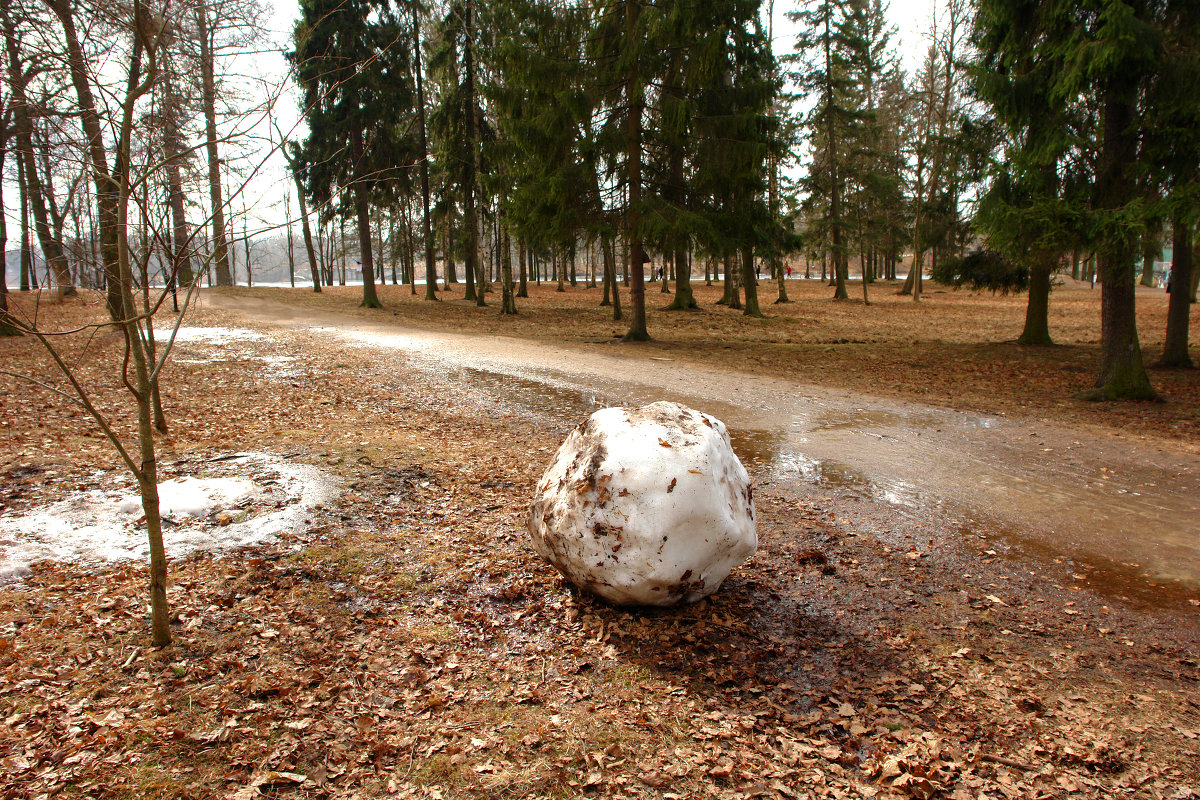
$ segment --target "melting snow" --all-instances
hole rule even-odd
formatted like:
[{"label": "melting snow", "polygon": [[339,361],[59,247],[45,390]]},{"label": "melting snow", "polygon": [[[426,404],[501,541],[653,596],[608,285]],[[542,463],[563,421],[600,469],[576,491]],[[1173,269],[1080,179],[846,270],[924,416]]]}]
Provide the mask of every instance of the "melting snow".
[{"label": "melting snow", "polygon": [[[187,477],[165,481],[159,485],[164,544],[168,557],[178,558],[197,550],[220,551],[264,543],[298,528],[310,508],[333,497],[334,483],[325,473],[311,466],[286,462],[279,457],[258,453],[243,453],[222,465],[234,475],[210,478]],[[131,559],[148,560],[149,550],[139,494],[93,490],[29,513],[0,515],[0,582],[15,580],[27,575],[31,564],[44,560],[65,561],[99,565],[105,562]],[[207,517],[221,511],[227,511],[236,521],[223,525],[213,523]],[[241,518],[241,506],[248,506],[245,518]]]},{"label": "melting snow", "polygon": [[[237,328],[207,327],[189,327],[185,326],[179,328],[175,339],[176,343],[189,342],[212,344],[221,344],[241,340],[245,341],[266,339],[265,334],[252,330]],[[170,335],[170,330],[166,329],[160,332],[156,332],[156,338],[166,341]]]}]

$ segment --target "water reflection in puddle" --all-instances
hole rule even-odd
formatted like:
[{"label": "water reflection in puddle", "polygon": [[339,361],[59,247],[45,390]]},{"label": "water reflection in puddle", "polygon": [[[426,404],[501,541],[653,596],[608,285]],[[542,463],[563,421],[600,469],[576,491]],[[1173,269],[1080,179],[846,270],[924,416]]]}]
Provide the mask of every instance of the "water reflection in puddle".
[{"label": "water reflection in puddle", "polygon": [[[779,485],[816,486],[836,496],[874,501],[909,517],[952,528],[957,523],[992,532],[1028,552],[1136,565],[1144,580],[1178,580],[1200,588],[1200,481],[1194,459],[1180,457],[1181,465],[1159,463],[1151,448],[1106,452],[1111,443],[1092,437],[1073,454],[1068,441],[1056,448],[1040,439],[1054,429],[953,410],[851,396],[820,390],[801,396],[795,384],[692,367],[582,355],[580,364],[560,349],[507,340],[485,340],[477,352],[473,339],[434,334],[329,328],[323,330],[356,345],[397,349],[436,381],[439,377],[503,413],[526,416],[549,432],[563,434],[598,408],[614,405],[636,406],[658,400],[674,400],[710,413],[728,424],[736,453],[752,468]],[[1113,475],[1114,455],[1123,460],[1120,478]]]}]

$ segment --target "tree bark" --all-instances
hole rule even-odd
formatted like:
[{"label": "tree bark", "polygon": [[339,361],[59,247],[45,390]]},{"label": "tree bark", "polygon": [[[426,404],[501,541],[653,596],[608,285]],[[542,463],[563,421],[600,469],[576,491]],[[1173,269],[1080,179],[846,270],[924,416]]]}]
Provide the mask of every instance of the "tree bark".
[{"label": "tree bark", "polygon": [[18,157],[22,161],[28,197],[34,218],[34,226],[44,258],[56,282],[58,299],[77,293],[71,279],[69,266],[60,241],[52,235],[41,179],[37,171],[33,147],[33,124],[26,90],[29,77],[22,67],[16,34],[10,15],[11,0],[4,0],[0,5],[3,15],[4,33],[8,58],[9,81],[14,119],[14,132],[17,143]]},{"label": "tree bark", "polygon": [[524,238],[518,238],[519,252],[519,283],[516,294],[517,297],[524,298],[528,298],[528,275],[527,260],[529,255]]},{"label": "tree bark", "polygon": [[304,194],[304,188],[298,173],[292,168],[292,174],[298,193],[298,204],[306,252],[309,262],[310,273],[313,284],[313,290],[316,294],[321,292],[321,265],[315,250],[309,221],[307,205]]},{"label": "tree bark", "polygon": [[1192,225],[1178,216],[1173,222],[1173,261],[1171,271],[1171,292],[1169,300],[1166,331],[1163,355],[1156,366],[1176,368],[1191,368],[1195,366],[1189,354],[1190,290],[1193,283],[1194,268],[1192,243],[1193,235]]},{"label": "tree bark", "polygon": [[472,22],[473,3],[468,0],[464,4],[464,33],[463,60],[466,113],[466,144],[470,151],[464,165],[463,184],[462,188],[464,205],[464,232],[466,249],[467,299],[473,299],[478,307],[486,306],[479,261],[479,229],[476,199],[477,164],[477,142],[475,86],[474,45]]},{"label": "tree bark", "polygon": [[[20,288],[23,292],[37,289],[36,271],[33,263],[32,246],[30,239],[31,226],[29,216],[28,187],[25,178],[24,159],[17,157],[18,184],[21,204],[20,221],[21,230],[20,251]],[[119,307],[111,313],[115,318],[119,313]]]},{"label": "tree bark", "polygon": [[425,300],[436,300],[437,280],[430,206],[428,151],[425,100],[421,55],[421,46],[420,26],[417,5],[413,3],[412,10],[415,69],[417,89],[418,115],[418,144],[421,157],[420,174],[423,214],[422,222],[425,250],[425,279],[426,283]]},{"label": "tree bark", "polygon": [[1154,273],[1153,268],[1157,247],[1157,239],[1148,230],[1143,233],[1142,244],[1142,268],[1141,272],[1140,285],[1151,288],[1154,284]]},{"label": "tree bark", "polygon": [[208,17],[208,6],[202,2],[195,5],[195,13],[200,50],[201,91],[205,125],[205,141],[208,164],[208,177],[211,208],[211,228],[214,251],[213,255],[217,286],[233,286],[229,258],[216,122],[216,93],[213,45],[213,34]]},{"label": "tree bark", "polygon": [[604,267],[611,290],[611,298],[613,310],[612,320],[620,321],[623,316],[616,266],[615,247],[613,238],[611,234],[602,236],[602,243]]},{"label": "tree bark", "polygon": [[100,242],[100,253],[106,280],[108,312],[114,320],[120,312],[120,299],[116,293],[118,288],[117,219],[116,209],[119,175],[110,173],[100,118],[91,89],[88,68],[76,29],[70,0],[49,0],[48,5],[58,19],[63,31],[72,83],[75,89],[80,121],[87,144],[87,153],[96,195],[97,224]]},{"label": "tree bark", "polygon": [[[363,186],[354,188],[354,198],[356,210],[363,284],[363,299],[359,307],[372,308],[383,308],[376,292],[372,255],[372,239],[370,221],[368,192]],[[361,157],[362,148],[361,131],[355,131],[355,147],[356,155]]]},{"label": "tree bark", "polygon": [[1030,345],[1053,345],[1048,325],[1048,306],[1051,289],[1051,275],[1053,264],[1039,258],[1031,265],[1029,294],[1024,329],[1017,341],[1021,344]]},{"label": "tree bark", "polygon": [[[628,207],[626,211],[626,234],[629,240],[630,301],[632,310],[631,324],[624,341],[645,341],[650,339],[647,328],[645,300],[644,250],[641,229],[641,150],[642,116],[644,104],[643,89],[638,76],[638,59],[629,59],[625,77],[625,95],[628,108],[626,123],[626,170],[628,197]],[[625,0],[626,47],[635,48],[633,42],[641,12],[639,0]]]},{"label": "tree bark", "polygon": [[[1159,397],[1150,384],[1143,362],[1136,327],[1135,280],[1136,241],[1119,235],[1110,237],[1098,254],[1102,285],[1101,362],[1094,389],[1084,394],[1087,399],[1151,400]],[[1130,183],[1129,167],[1136,158],[1137,137],[1130,132],[1136,107],[1137,89],[1134,76],[1120,75],[1111,78],[1103,93],[1103,140],[1094,187],[1094,206],[1102,211],[1122,208]]]},{"label": "tree bark", "polygon": [[757,292],[757,286],[753,248],[749,245],[742,248],[742,266],[743,284],[745,292],[745,300],[744,315],[761,318],[765,316],[760,310]]},{"label": "tree bark", "polygon": [[501,259],[502,308],[500,313],[514,316],[517,312],[514,296],[511,256],[511,243],[508,231],[504,229],[500,237]]},{"label": "tree bark", "polygon": [[[22,335],[20,331],[13,325],[9,313],[6,263],[0,263],[0,337]],[[6,216],[4,212],[3,191],[3,181],[0,181],[0,254],[6,253],[7,233]],[[4,162],[7,151],[7,132],[0,132],[0,175],[3,175]]]}]

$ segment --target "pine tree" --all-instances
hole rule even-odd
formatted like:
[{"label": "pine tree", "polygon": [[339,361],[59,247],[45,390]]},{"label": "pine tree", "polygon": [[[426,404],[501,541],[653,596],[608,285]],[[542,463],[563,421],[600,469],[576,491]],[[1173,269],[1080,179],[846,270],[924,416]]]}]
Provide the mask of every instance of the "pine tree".
[{"label": "pine tree", "polygon": [[1173,250],[1172,283],[1163,353],[1156,366],[1189,369],[1195,366],[1189,352],[1189,329],[1190,303],[1194,302],[1195,270],[1193,244],[1194,231],[1200,214],[1200,103],[1196,93],[1200,82],[1200,9],[1196,3],[1176,0],[1167,4],[1163,19],[1167,55],[1147,99],[1149,120],[1143,140],[1143,153],[1157,165],[1163,211],[1171,220]]},{"label": "pine tree", "polygon": [[[435,49],[430,58],[430,72],[438,83],[438,99],[429,122],[448,187],[453,185],[462,214],[460,230],[465,276],[465,299],[475,301],[478,306],[485,306],[484,276],[479,254],[480,144],[487,132],[478,89],[478,63],[479,47],[475,0],[457,0],[448,4],[438,27]],[[447,210],[452,212],[455,201],[451,196]]]},{"label": "pine tree", "polygon": [[[971,70],[974,93],[986,103],[1003,135],[1003,152],[976,221],[988,235],[990,245],[1030,269],[1030,286],[1024,330],[1018,340],[1021,344],[1052,345],[1048,321],[1048,307],[1052,272],[1071,243],[1073,223],[1069,205],[1087,201],[1080,193],[1087,186],[1064,175],[1071,142],[1070,109],[1061,106],[1053,100],[1053,74],[1063,66],[1054,62],[1055,52],[1028,46],[1049,28],[1067,23],[1065,17],[1054,18],[1046,4],[1032,0],[1016,3],[1006,0],[979,0],[974,21],[974,42],[980,55]],[[1073,186],[1074,197],[1065,196]]]},{"label": "pine tree", "polygon": [[813,159],[806,188],[823,199],[824,213],[818,224],[827,232],[830,252],[834,263],[835,299],[847,299],[847,225],[844,203],[852,129],[862,122],[862,87],[858,79],[868,47],[862,28],[864,17],[861,4],[844,4],[826,0],[808,0],[802,10],[789,13],[789,18],[800,25],[793,56],[789,61],[793,65],[792,78],[804,94],[815,101],[807,120],[815,145],[821,149],[820,156]]},{"label": "pine tree", "polygon": [[413,99],[409,81],[408,47],[411,36],[385,0],[301,0],[301,16],[293,35],[295,49],[289,55],[304,93],[304,110],[310,133],[303,147],[305,187],[310,198],[317,204],[339,198],[343,218],[352,217],[357,225],[363,280],[363,307],[381,308],[376,291],[369,208],[374,198],[390,190],[390,183],[403,177],[404,166],[415,161],[414,149],[398,120],[412,111]]}]

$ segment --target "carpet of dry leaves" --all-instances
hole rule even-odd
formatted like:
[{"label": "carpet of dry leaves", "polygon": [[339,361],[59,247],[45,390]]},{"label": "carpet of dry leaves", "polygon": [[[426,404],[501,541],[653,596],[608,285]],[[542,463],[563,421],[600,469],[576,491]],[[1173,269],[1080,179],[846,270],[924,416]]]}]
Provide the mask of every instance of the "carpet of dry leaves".
[{"label": "carpet of dry leaves", "polygon": [[[527,546],[523,520],[532,487],[570,423],[496,406],[486,394],[409,370],[396,352],[337,349],[307,335],[277,332],[225,355],[183,347],[163,390],[172,430],[160,443],[164,477],[204,470],[232,451],[265,450],[328,470],[342,482],[337,499],[313,510],[303,530],[275,545],[222,556],[196,555],[171,562],[174,645],[149,649],[144,565],[127,563],[100,570],[44,563],[27,582],[0,588],[0,797],[169,797],[676,798],[913,797],[917,798],[1200,797],[1200,637],[1195,596],[1152,601],[1112,588],[1086,565],[1014,559],[1001,540],[884,514],[865,525],[858,504],[811,487],[759,482],[760,551],[712,598],[678,610],[620,610],[578,595]],[[0,502],[9,514],[33,508],[119,473],[117,460],[76,409],[44,390],[0,374]],[[121,353],[110,333],[62,344],[107,413],[126,408],[113,365]],[[3,368],[61,386],[35,340],[0,340]],[[690,318],[710,321],[742,363],[761,351],[736,335],[742,320],[710,311]],[[101,315],[98,297],[41,310],[45,324],[66,326]],[[899,305],[884,322],[864,324],[861,338],[890,337],[881,352],[901,353]],[[823,371],[836,372],[839,344],[796,343]],[[489,327],[508,323],[459,303],[437,308]],[[916,344],[912,353],[935,371],[949,346]],[[879,371],[902,383],[911,372],[890,355]],[[210,309],[188,324],[244,325]],[[927,382],[935,395],[953,385],[949,376]],[[1150,421],[1154,433],[1171,436],[1171,425]],[[996,377],[965,382],[978,392]]]}]

